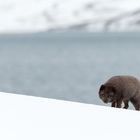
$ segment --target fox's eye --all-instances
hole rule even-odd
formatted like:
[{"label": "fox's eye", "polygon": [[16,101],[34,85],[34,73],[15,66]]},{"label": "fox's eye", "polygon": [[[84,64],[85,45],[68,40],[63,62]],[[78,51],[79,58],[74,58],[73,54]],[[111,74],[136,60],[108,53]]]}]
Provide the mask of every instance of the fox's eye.
[{"label": "fox's eye", "polygon": [[103,96],[104,96],[104,92],[101,92],[100,95]]},{"label": "fox's eye", "polygon": [[103,97],[106,95],[104,93],[100,95]]}]

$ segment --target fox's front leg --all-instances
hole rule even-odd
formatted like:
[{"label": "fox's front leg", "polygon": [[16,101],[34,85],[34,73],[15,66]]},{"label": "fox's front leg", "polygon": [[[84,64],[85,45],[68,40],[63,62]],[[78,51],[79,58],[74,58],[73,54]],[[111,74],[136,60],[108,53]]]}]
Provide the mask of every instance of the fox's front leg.
[{"label": "fox's front leg", "polygon": [[116,102],[112,102],[111,107],[116,107],[117,102],[116,104]]},{"label": "fox's front leg", "polygon": [[122,107],[122,99],[121,99],[117,101],[117,106],[115,107],[120,108]]}]

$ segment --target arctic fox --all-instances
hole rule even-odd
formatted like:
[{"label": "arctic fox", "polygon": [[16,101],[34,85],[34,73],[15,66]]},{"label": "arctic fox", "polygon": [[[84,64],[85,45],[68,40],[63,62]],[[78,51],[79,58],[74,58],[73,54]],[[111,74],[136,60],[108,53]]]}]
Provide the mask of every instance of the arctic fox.
[{"label": "arctic fox", "polygon": [[140,81],[136,78],[132,76],[113,76],[106,82],[102,85],[101,86],[99,90],[99,96],[102,100],[103,102],[108,103],[112,103],[112,107],[122,108],[122,102],[124,103],[124,107],[126,110],[129,106],[129,101],[133,104],[136,110],[140,110]]}]

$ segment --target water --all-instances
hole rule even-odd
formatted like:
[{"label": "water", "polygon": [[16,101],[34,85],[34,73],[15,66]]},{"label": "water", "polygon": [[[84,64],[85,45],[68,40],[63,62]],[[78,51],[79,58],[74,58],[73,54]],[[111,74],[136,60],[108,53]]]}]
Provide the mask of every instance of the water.
[{"label": "water", "polygon": [[97,33],[72,32],[68,33],[46,33],[15,35],[0,35],[0,91],[17,93],[18,94],[23,94],[36,96],[52,98],[72,101],[88,103],[95,104],[102,104],[98,96],[98,91],[101,84],[107,79],[113,75],[128,74],[136,76],[140,78],[140,33]]}]

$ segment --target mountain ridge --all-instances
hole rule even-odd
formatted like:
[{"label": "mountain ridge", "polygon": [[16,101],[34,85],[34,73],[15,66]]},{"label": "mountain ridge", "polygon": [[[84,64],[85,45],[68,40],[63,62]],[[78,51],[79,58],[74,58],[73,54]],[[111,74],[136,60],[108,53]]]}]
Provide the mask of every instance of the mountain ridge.
[{"label": "mountain ridge", "polygon": [[81,30],[93,32],[104,31],[140,31],[140,1],[132,0],[134,1],[128,0],[117,0],[119,1],[111,0],[76,0],[78,1],[70,0],[65,1],[63,0],[47,0],[49,1],[42,0],[38,1],[32,0],[16,0],[8,1],[8,0],[0,3],[0,16],[1,20],[0,33],[16,33],[48,31],[67,31],[72,30],[81,31]]}]

